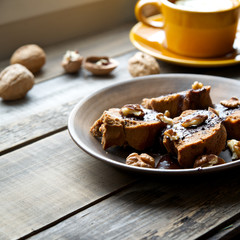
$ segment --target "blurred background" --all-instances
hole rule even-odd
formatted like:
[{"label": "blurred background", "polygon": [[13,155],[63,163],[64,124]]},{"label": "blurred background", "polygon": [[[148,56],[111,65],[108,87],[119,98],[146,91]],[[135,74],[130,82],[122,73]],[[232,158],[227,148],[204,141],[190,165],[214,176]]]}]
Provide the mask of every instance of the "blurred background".
[{"label": "blurred background", "polygon": [[68,40],[83,36],[93,35],[113,28],[117,29],[120,25],[131,21],[135,21],[134,8],[137,0],[43,0],[39,1],[35,0],[0,0],[0,61],[9,58],[13,52],[20,46],[25,44],[34,43],[44,47],[62,42]]}]

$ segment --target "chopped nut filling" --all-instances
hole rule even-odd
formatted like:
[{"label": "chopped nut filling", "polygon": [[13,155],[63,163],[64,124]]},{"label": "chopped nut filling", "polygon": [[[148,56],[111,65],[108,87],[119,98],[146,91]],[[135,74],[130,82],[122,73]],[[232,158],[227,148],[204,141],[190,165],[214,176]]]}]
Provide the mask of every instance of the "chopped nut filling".
[{"label": "chopped nut filling", "polygon": [[126,104],[128,105],[124,105],[120,110],[120,113],[122,116],[129,117],[143,118],[145,114],[140,105],[138,104]]},{"label": "chopped nut filling", "polygon": [[162,113],[159,113],[156,117],[163,122],[170,125],[173,125],[173,120]]},{"label": "chopped nut filling", "polygon": [[234,139],[230,140],[227,141],[227,146],[228,146],[232,153],[232,158],[233,160],[240,159],[240,141],[238,141]]},{"label": "chopped nut filling", "polygon": [[208,154],[210,155],[203,155],[197,158],[194,163],[194,168],[199,167],[210,167],[216,165],[224,164],[226,162],[223,159],[218,156],[213,154]]},{"label": "chopped nut filling", "polygon": [[174,129],[170,129],[166,131],[165,130],[164,135],[170,139],[171,141],[175,141],[179,140],[180,137],[179,137],[175,131],[172,130]]},{"label": "chopped nut filling", "polygon": [[170,113],[169,110],[166,110],[164,113],[164,116],[169,117],[172,115]]},{"label": "chopped nut filling", "polygon": [[222,105],[228,108],[235,108],[239,106],[240,106],[240,101],[237,97],[233,97],[228,100],[224,100],[220,102]]},{"label": "chopped nut filling", "polygon": [[211,107],[209,107],[208,110],[214,113],[219,117],[219,111]]},{"label": "chopped nut filling", "polygon": [[192,89],[195,90],[201,89],[203,86],[204,85],[200,82],[196,81],[192,84]]},{"label": "chopped nut filling", "polygon": [[186,128],[194,126],[197,126],[203,123],[208,117],[207,115],[197,115],[190,119],[188,119],[184,122],[181,125]]},{"label": "chopped nut filling", "polygon": [[140,167],[149,168],[154,168],[155,166],[155,159],[149,155],[145,153],[140,154],[140,155],[136,153],[131,153],[126,159],[126,164],[128,165]]}]

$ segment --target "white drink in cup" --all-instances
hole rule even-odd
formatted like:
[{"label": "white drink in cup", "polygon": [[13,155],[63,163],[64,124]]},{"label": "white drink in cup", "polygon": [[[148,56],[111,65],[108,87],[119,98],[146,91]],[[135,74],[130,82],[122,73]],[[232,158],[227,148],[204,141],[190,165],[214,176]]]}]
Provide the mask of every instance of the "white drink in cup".
[{"label": "white drink in cup", "polygon": [[175,1],[170,1],[172,2],[178,6],[183,7],[184,9],[196,11],[201,11],[205,12],[214,11],[219,11],[223,10],[230,9],[236,5],[238,4],[238,2],[234,0],[177,0]]}]

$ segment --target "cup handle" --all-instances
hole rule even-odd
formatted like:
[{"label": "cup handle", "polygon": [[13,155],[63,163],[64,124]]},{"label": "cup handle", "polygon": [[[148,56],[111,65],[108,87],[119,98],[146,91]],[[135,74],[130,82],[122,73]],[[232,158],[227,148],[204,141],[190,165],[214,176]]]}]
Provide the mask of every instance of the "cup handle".
[{"label": "cup handle", "polygon": [[165,24],[161,21],[155,21],[147,18],[142,14],[142,10],[144,6],[148,5],[152,5],[156,7],[161,11],[161,1],[157,0],[139,0],[135,6],[135,15],[138,21],[142,22],[143,23],[148,26],[156,28],[160,28],[163,29],[164,25]]}]

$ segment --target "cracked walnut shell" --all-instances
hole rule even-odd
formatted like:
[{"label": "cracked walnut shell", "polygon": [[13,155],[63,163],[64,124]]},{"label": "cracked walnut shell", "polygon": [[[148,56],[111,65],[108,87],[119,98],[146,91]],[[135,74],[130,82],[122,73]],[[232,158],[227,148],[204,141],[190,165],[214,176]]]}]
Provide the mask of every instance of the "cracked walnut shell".
[{"label": "cracked walnut shell", "polygon": [[13,64],[4,69],[0,74],[0,97],[5,100],[15,100],[23,98],[29,90],[33,87],[34,83],[34,77],[32,73],[25,67],[19,64]]},{"label": "cracked walnut shell", "polygon": [[140,155],[136,153],[131,153],[126,159],[126,164],[129,165],[139,167],[150,168],[154,168],[155,166],[155,159],[149,155],[145,153],[140,154]]},{"label": "cracked walnut shell", "polygon": [[111,73],[118,65],[118,62],[114,59],[104,56],[89,56],[91,57],[87,57],[83,63],[83,67],[90,72],[95,75],[107,75]]},{"label": "cracked walnut shell", "polygon": [[83,57],[77,52],[79,51],[67,51],[63,57],[62,63],[62,67],[64,68],[67,73],[75,73],[79,71],[81,67],[83,59]]},{"label": "cracked walnut shell", "polygon": [[16,63],[20,64],[24,66],[33,73],[35,73],[39,71],[45,63],[46,61],[46,55],[43,49],[37,45],[33,44],[28,44],[30,45],[25,45],[17,49],[13,54],[10,60],[11,65],[12,64],[16,64]]},{"label": "cracked walnut shell", "polygon": [[128,69],[132,77],[136,77],[141,76],[156,74],[160,73],[160,68],[158,63],[155,58],[147,54],[141,52],[137,52],[133,57],[129,59],[128,64]]}]

